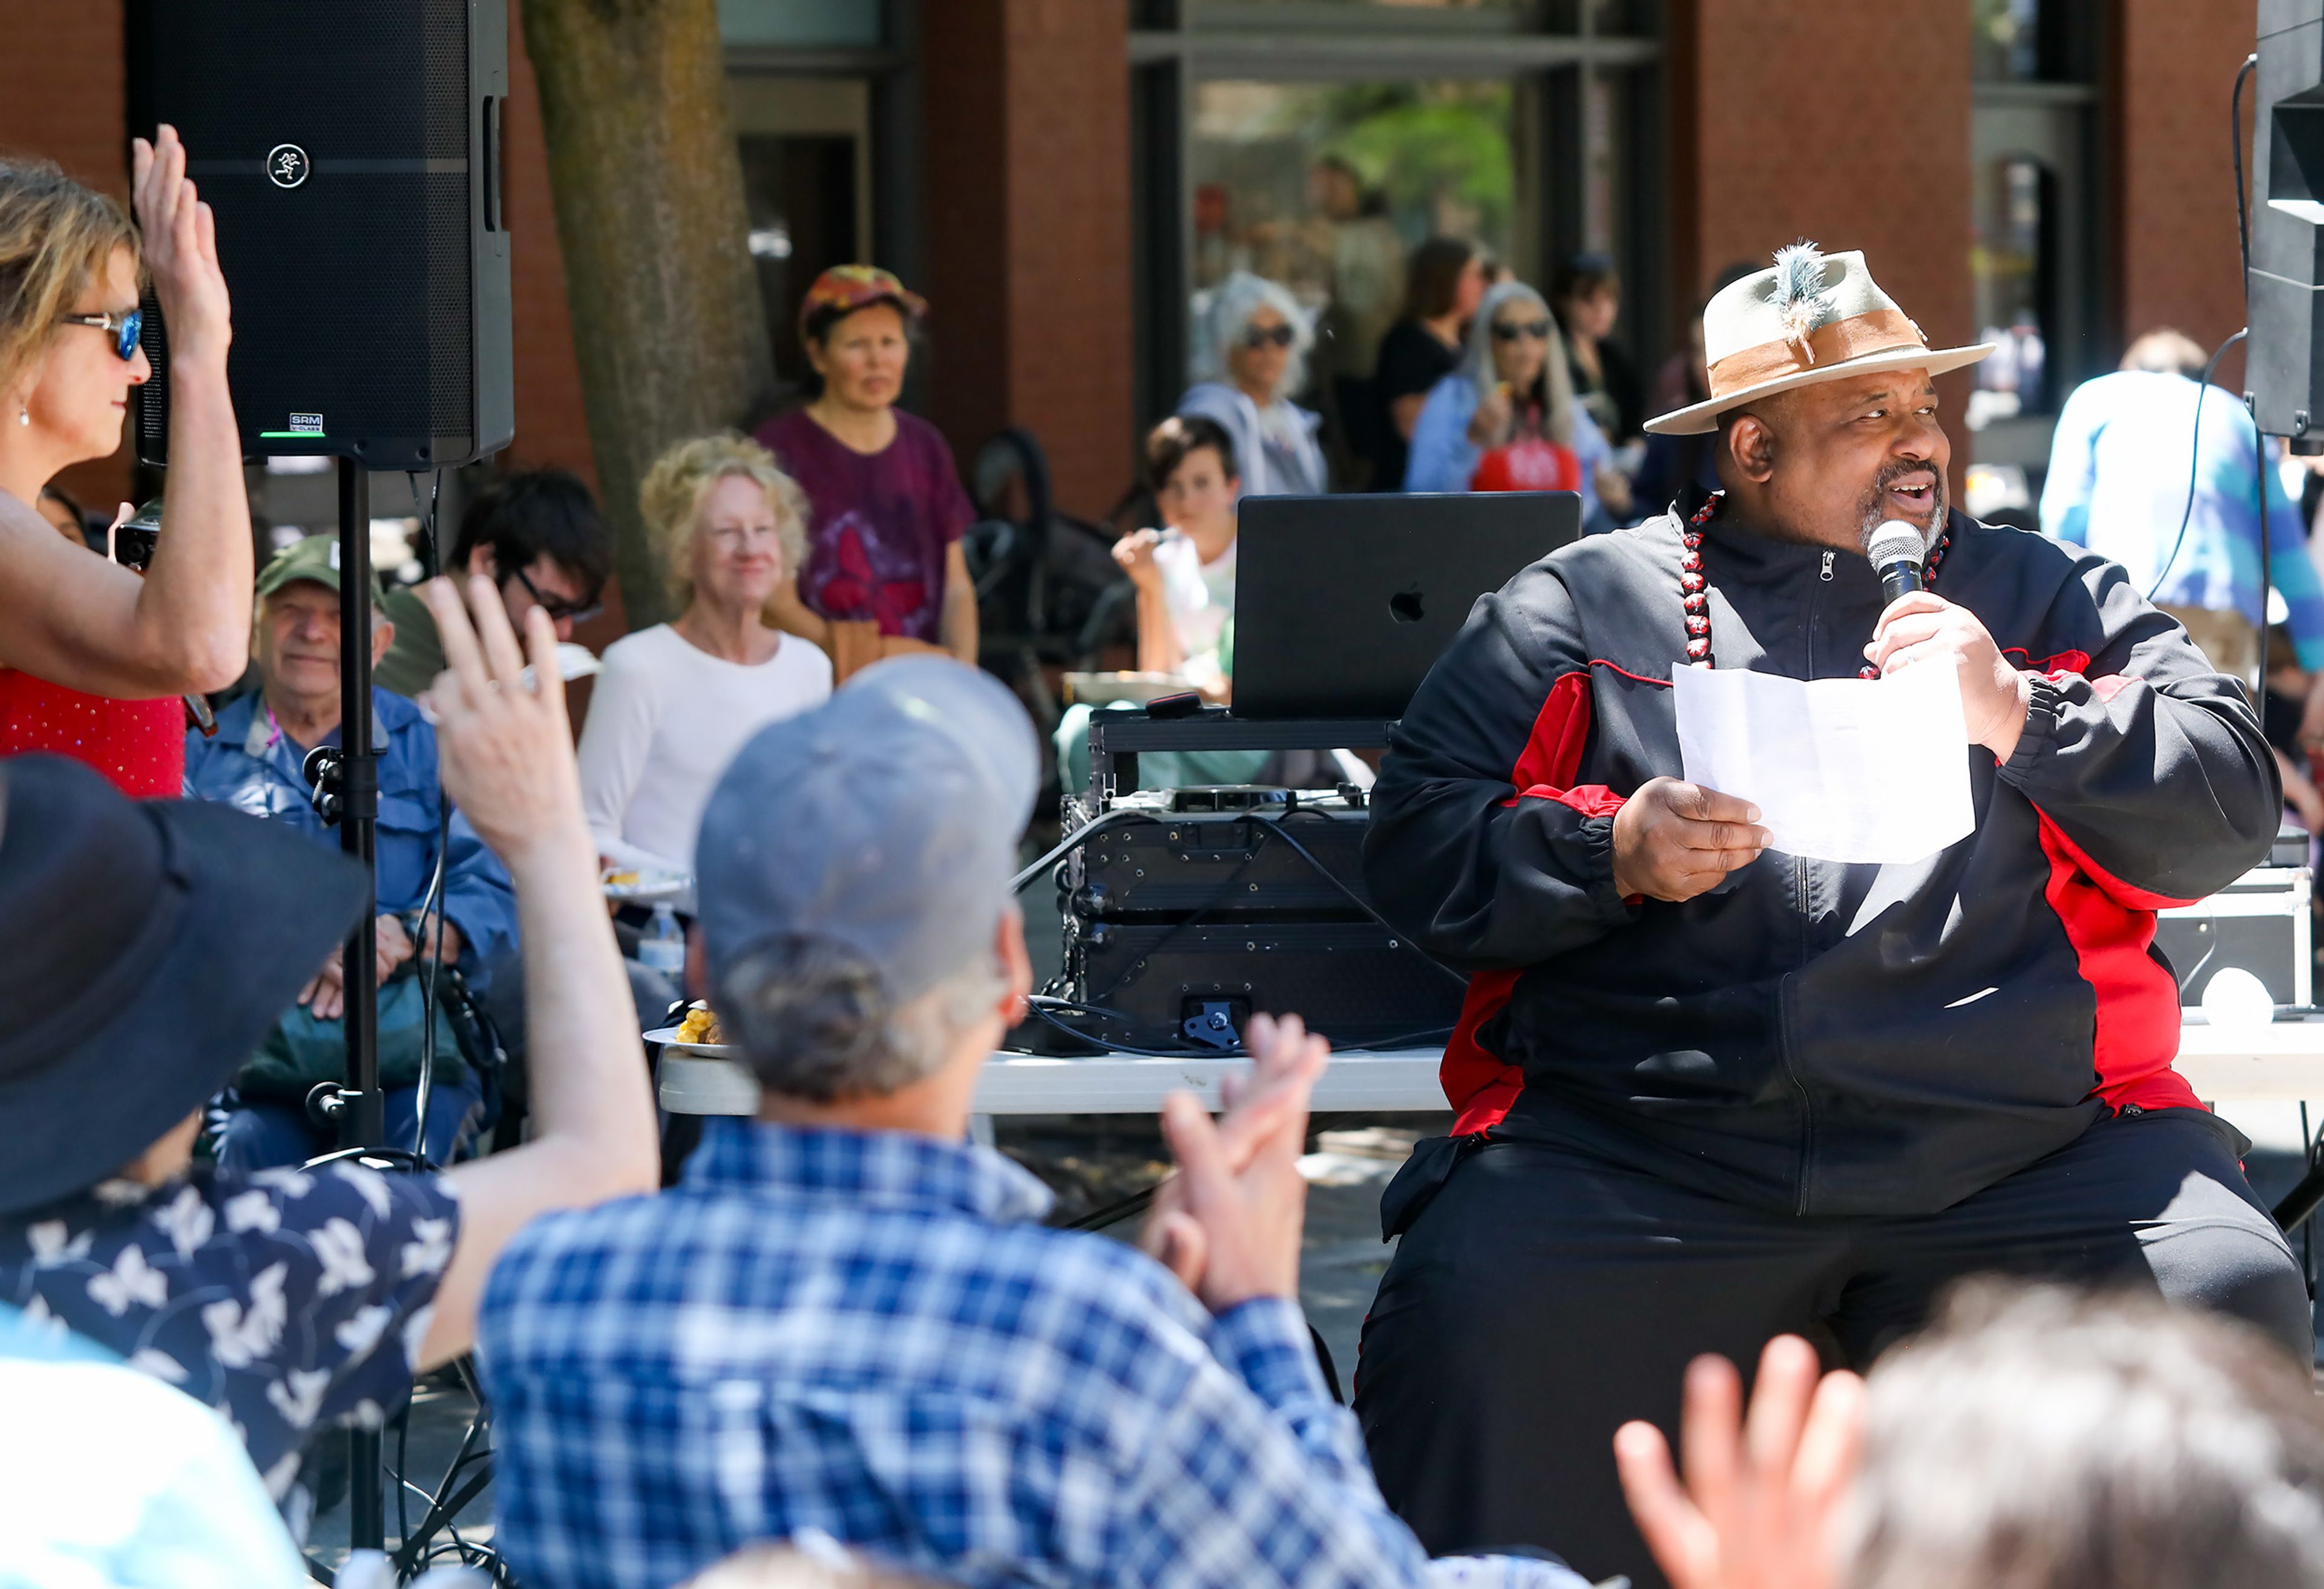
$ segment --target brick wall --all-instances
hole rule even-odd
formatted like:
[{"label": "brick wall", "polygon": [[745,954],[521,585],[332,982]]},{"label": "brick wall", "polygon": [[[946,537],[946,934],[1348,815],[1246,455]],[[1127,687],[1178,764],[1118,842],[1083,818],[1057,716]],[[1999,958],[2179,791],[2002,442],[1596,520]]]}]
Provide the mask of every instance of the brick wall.
[{"label": "brick wall", "polygon": [[[2210,350],[2245,321],[2237,259],[2227,110],[2235,72],[2255,44],[2255,9],[2249,0],[2121,0],[2115,61],[2116,106],[2111,120],[2115,173],[2115,241],[2123,340],[2165,324],[2180,329]],[[2231,384],[2240,379],[2240,353],[2223,362],[2221,377]],[[2247,85],[2244,104],[2247,127],[2254,90]]]},{"label": "brick wall", "polygon": [[511,92],[505,117],[508,226],[511,229],[517,430],[509,458],[526,466],[557,464],[572,469],[595,485],[594,461],[579,383],[535,78],[524,51],[521,25],[512,0],[510,22]]},{"label": "brick wall", "polygon": [[[129,194],[122,0],[0,0],[0,152],[39,156],[54,161],[74,178],[125,201]],[[133,451],[126,440],[114,457],[68,470],[60,483],[91,509],[107,509],[129,494]]]},{"label": "brick wall", "polygon": [[[1681,303],[1691,302],[1727,263],[1748,259],[1764,265],[1774,249],[1804,236],[1830,250],[1862,249],[1874,277],[1939,346],[1971,341],[1975,328],[1969,250],[1971,224],[1969,138],[1970,34],[1966,0],[1787,0],[1784,5],[1687,0],[1666,10],[1674,31],[1672,194],[1674,287]],[[1960,472],[1963,435],[1958,419],[1969,378],[1959,374],[1940,381]]]},{"label": "brick wall", "polygon": [[1131,482],[1134,458],[1130,159],[1128,110],[1127,6],[1081,0],[1012,0],[1010,9],[1010,313],[1011,341],[1010,419],[1030,430],[1048,448],[1059,506],[1087,518],[1105,513]]},{"label": "brick wall", "polygon": [[951,0],[927,9],[925,34],[927,293],[931,298],[929,413],[963,456],[1007,423],[1028,428],[1047,449],[1058,505],[1086,517],[1104,513],[1130,481],[1133,437],[1126,8],[1079,0]]}]

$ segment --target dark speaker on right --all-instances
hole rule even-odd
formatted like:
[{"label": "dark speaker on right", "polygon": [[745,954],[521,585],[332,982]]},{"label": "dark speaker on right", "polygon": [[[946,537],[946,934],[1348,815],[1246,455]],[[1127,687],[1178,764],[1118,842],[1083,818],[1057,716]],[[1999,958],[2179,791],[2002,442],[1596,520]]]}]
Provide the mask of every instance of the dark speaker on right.
[{"label": "dark speaker on right", "polygon": [[2298,452],[2324,451],[2324,0],[2260,0],[2258,11],[2250,228],[2249,321],[2246,382],[2261,431],[2290,438]]},{"label": "dark speaker on right", "polygon": [[[507,0],[129,0],[125,15],[132,130],[149,137],[159,122],[175,125],[187,143],[189,174],[216,212],[220,261],[232,296],[234,332],[228,374],[245,456],[317,455],[351,458],[376,470],[420,470],[465,463],[504,447],[514,431],[509,239],[503,213],[501,114],[506,99]],[[168,383],[166,333],[149,299],[146,345],[157,374],[139,397],[138,450],[148,462],[166,463]]]}]

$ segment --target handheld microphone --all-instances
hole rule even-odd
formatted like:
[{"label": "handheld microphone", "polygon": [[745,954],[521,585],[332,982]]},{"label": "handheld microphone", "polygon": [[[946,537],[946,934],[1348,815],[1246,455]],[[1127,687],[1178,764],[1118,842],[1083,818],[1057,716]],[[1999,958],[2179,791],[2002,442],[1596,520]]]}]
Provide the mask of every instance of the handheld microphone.
[{"label": "handheld microphone", "polygon": [[1890,603],[1905,594],[1924,589],[1923,568],[1928,547],[1920,528],[1900,520],[1890,520],[1881,524],[1871,535],[1866,554],[1879,577],[1885,599]]}]

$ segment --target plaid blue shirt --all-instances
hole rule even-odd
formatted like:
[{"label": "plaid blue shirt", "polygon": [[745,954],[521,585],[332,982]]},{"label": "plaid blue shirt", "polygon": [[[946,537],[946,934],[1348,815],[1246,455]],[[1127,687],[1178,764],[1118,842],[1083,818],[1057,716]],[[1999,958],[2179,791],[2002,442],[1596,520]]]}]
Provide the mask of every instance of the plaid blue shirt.
[{"label": "plaid blue shirt", "polygon": [[1366,1585],[1462,1583],[1519,1589],[1579,1589],[1580,1578],[1548,1563],[1488,1559],[1433,1563],[1379,1496],[1353,1418],[1330,1400],[1296,1304],[1252,1301],[1213,1320],[1167,1271],[1127,1245],[1037,1225],[1051,1199],[1038,1181],[991,1150],[898,1133],[807,1131],[713,1118],[677,1190],[539,1219],[513,1241],[489,1279],[476,1348],[496,1417],[496,1544],[532,1589],[667,1589],[750,1541],[819,1531],[905,1565],[972,1584]]}]

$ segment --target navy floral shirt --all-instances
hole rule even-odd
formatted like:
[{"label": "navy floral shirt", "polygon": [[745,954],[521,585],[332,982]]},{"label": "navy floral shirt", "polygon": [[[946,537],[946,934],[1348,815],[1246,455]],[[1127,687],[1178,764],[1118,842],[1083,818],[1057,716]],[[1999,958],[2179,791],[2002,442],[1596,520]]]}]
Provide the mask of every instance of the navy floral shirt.
[{"label": "navy floral shirt", "polygon": [[154,1189],[115,1179],[57,1203],[0,1221],[0,1301],[18,1307],[30,1329],[75,1333],[228,1417],[294,1533],[303,1538],[312,1498],[299,1482],[302,1455],[321,1428],[352,1420],[376,1426],[404,1400],[458,1231],[458,1206],[441,1177],[388,1174],[342,1162],[314,1170],[272,1170],[240,1178],[198,1172]]}]

